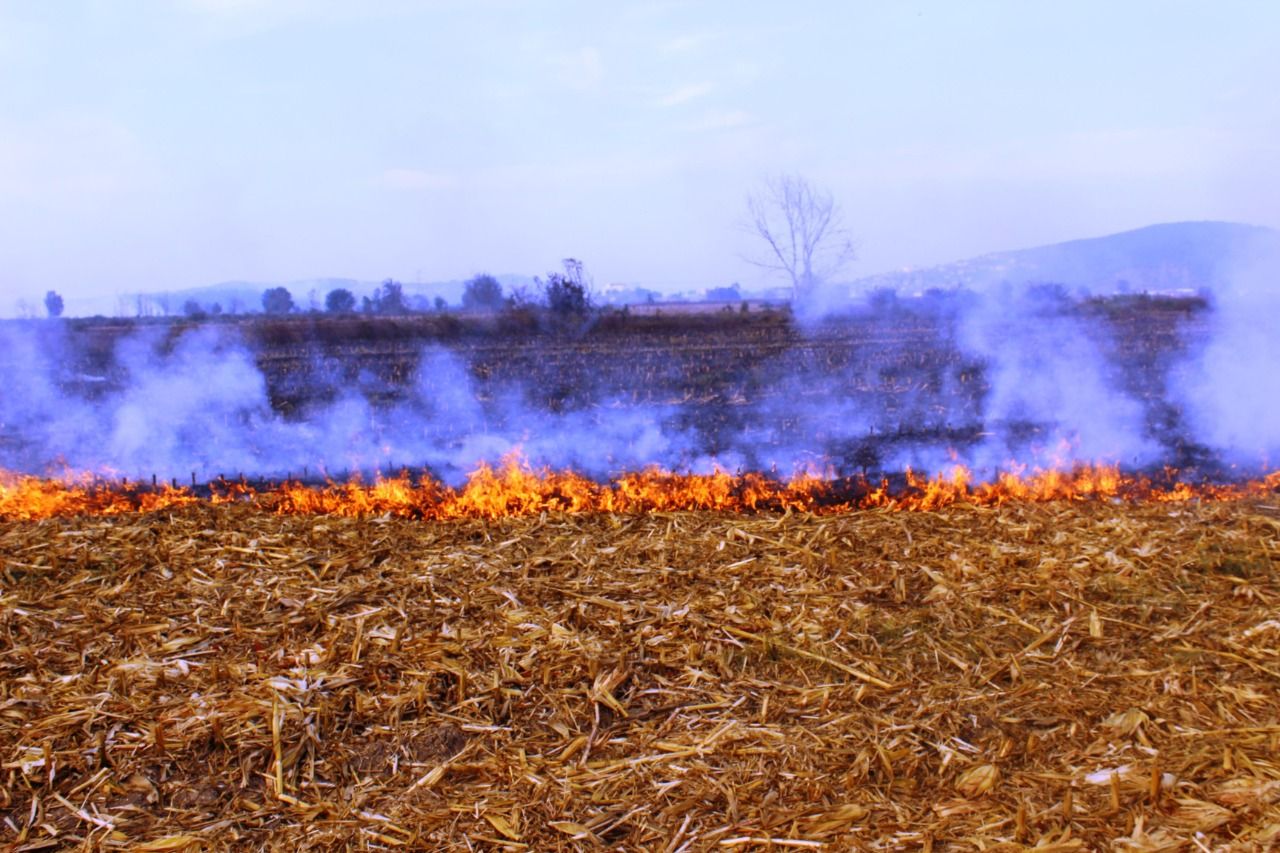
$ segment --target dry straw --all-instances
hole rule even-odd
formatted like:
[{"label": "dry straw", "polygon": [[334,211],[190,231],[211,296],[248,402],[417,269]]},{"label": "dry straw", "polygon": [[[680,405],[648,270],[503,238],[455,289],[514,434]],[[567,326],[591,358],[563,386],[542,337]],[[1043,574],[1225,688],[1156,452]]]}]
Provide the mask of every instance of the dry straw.
[{"label": "dry straw", "polygon": [[1117,505],[1101,501],[838,515],[605,514],[436,523],[377,518],[279,517],[246,506],[195,506],[147,515],[0,523],[0,842],[16,849],[602,849],[638,850],[769,849],[1084,850],[1269,849],[1280,842],[1280,513],[1258,502]]}]

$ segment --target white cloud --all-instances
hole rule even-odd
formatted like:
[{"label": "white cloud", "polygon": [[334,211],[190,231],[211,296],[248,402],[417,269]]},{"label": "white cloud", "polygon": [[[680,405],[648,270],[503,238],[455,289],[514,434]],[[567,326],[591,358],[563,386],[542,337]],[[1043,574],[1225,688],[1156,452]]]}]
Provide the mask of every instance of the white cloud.
[{"label": "white cloud", "polygon": [[56,208],[65,205],[75,207],[88,200],[139,189],[148,184],[151,174],[143,144],[129,128],[110,117],[88,112],[62,112],[22,123],[0,123],[0,185],[5,188],[5,198],[0,201],[0,209],[17,198],[40,199],[42,204]]},{"label": "white cloud", "polygon": [[603,81],[604,67],[600,51],[596,47],[587,46],[554,59],[562,82],[572,88],[584,91],[594,91],[599,89]]},{"label": "white cloud", "polygon": [[193,12],[213,17],[228,18],[277,20],[304,17],[311,15],[327,16],[341,11],[343,4],[329,0],[183,0],[183,5]]},{"label": "white cloud", "polygon": [[1188,127],[1094,129],[1053,135],[1013,135],[997,140],[976,140],[965,142],[952,139],[880,148],[842,169],[849,179],[874,183],[943,182],[959,184],[993,180],[1030,186],[1045,181],[1052,182],[1102,180],[1113,181],[1116,188],[1144,181],[1168,181],[1191,187],[1190,176],[1211,173],[1215,166],[1243,153],[1241,136],[1210,128]]},{"label": "white cloud", "polygon": [[214,14],[237,14],[248,12],[260,11],[273,5],[272,0],[187,0],[187,5],[196,11]]},{"label": "white cloud", "polygon": [[697,50],[710,40],[710,36],[699,34],[683,34],[671,38],[659,44],[659,50],[664,53],[689,53]]},{"label": "white cloud", "polygon": [[[4,8],[4,4],[0,4],[0,62],[23,62],[33,60],[43,60],[47,55],[44,50],[45,44],[50,38],[49,31],[54,29],[53,25],[43,25],[16,13],[16,4],[8,4],[14,8]],[[14,75],[22,72],[6,69],[7,74]]]},{"label": "white cloud", "polygon": [[410,191],[439,190],[455,187],[458,182],[456,177],[447,173],[433,172],[415,169],[394,168],[385,170],[380,175],[375,183],[387,189]]},{"label": "white cloud", "polygon": [[758,123],[757,118],[747,111],[741,110],[709,112],[699,119],[685,126],[687,130],[698,131],[720,131],[729,130],[751,126]]},{"label": "white cloud", "polygon": [[706,96],[714,92],[714,85],[708,82],[686,84],[659,98],[656,103],[662,107],[674,107]]},{"label": "white cloud", "polygon": [[[342,3],[337,0],[183,0],[183,5],[195,18],[206,32],[212,36],[232,39],[260,34],[308,20],[336,21],[356,13],[360,6]],[[386,12],[387,0],[381,9]]]},{"label": "white cloud", "polygon": [[669,179],[679,166],[679,156],[672,153],[658,155],[646,150],[617,150],[589,156],[577,156],[531,163],[493,165],[478,170],[468,177],[468,186],[488,191],[498,196],[527,197],[534,205],[543,203],[543,195],[548,192],[563,191],[565,187],[577,187],[598,190],[605,188],[632,188]]}]

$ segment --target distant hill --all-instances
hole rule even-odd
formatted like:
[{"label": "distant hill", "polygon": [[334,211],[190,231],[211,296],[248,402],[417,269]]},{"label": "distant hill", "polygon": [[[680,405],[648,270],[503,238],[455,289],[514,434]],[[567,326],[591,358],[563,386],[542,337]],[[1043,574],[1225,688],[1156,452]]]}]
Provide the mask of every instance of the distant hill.
[{"label": "distant hill", "polygon": [[1084,289],[1092,293],[1155,292],[1220,288],[1241,272],[1264,262],[1280,263],[1280,232],[1268,228],[1234,223],[1209,221],[1160,224],[1116,234],[1019,250],[993,253],[932,267],[892,271],[860,279],[847,285],[855,295],[886,287],[905,293],[962,287],[980,291],[1004,283],[1059,283],[1071,290]]}]

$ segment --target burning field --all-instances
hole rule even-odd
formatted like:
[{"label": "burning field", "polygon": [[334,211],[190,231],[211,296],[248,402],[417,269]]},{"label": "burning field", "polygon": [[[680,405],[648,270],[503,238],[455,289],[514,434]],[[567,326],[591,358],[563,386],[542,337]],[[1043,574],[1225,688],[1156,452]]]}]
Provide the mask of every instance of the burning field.
[{"label": "burning field", "polygon": [[1235,416],[1227,369],[1272,365],[1214,351],[1210,323],[1177,303],[1132,314],[1036,313],[1037,341],[994,346],[1008,336],[942,309],[801,331],[776,316],[646,320],[634,329],[541,333],[491,329],[446,342],[310,338],[249,346],[227,330],[179,329],[103,341],[58,330],[6,334],[0,355],[0,535],[0,840],[16,849],[926,849],[1269,849],[1280,844],[1280,476],[1265,381]]},{"label": "burning field", "polygon": [[0,821],[13,849],[338,849],[352,847],[532,849],[1044,849],[1268,849],[1280,840],[1280,625],[1276,620],[1280,515],[1274,493],[1219,500],[1010,500],[993,507],[962,500],[930,511],[738,512],[548,513],[445,521],[278,513],[249,501],[195,502],[162,510],[0,522],[3,569],[0,740],[4,777]]}]

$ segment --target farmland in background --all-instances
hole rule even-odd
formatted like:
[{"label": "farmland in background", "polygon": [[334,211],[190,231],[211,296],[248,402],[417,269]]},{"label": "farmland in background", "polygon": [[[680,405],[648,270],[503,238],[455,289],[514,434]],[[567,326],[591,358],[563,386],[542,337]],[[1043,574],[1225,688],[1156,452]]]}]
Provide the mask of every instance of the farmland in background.
[{"label": "farmland in background", "polygon": [[[579,320],[554,322],[529,310],[490,315],[314,316],[223,318],[206,324],[233,330],[247,342],[262,373],[273,409],[286,418],[302,418],[353,389],[378,406],[391,407],[413,392],[423,352],[440,346],[465,363],[475,395],[483,401],[516,386],[530,408],[558,413],[605,403],[617,411],[664,407],[673,428],[696,435],[702,454],[716,456],[753,428],[752,419],[769,412],[769,431],[760,440],[760,458],[740,461],[759,468],[769,446],[808,439],[803,413],[839,398],[849,411],[869,414],[861,433],[828,445],[832,463],[845,471],[882,472],[900,449],[923,445],[964,449],[996,426],[984,420],[984,400],[989,391],[987,363],[957,340],[957,297],[889,299],[829,321],[802,326],[783,308],[728,308],[711,313],[672,311],[640,315],[614,311]],[[1143,296],[1051,303],[1026,320],[1026,336],[1034,341],[1040,319],[1047,325],[1067,316],[1107,365],[1108,382],[1142,404],[1148,432],[1166,448],[1165,460],[1184,468],[1203,463],[1201,450],[1184,437],[1177,407],[1163,395],[1168,365],[1206,334],[1208,311],[1200,299]],[[67,322],[63,390],[86,398],[110,393],[126,383],[112,355],[121,340],[146,331],[162,350],[200,324],[182,321],[77,320]],[[1028,422],[997,426],[1032,441],[1045,425]]]}]

